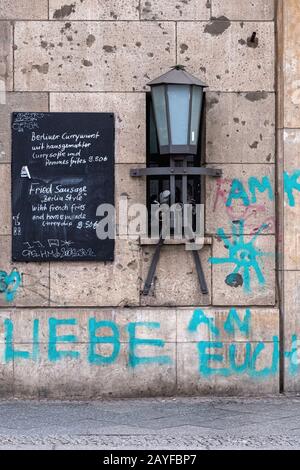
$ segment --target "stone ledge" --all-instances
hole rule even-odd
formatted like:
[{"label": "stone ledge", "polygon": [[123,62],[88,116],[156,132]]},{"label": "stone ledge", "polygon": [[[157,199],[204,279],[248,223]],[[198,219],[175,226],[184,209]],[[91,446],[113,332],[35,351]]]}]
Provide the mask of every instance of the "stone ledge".
[{"label": "stone ledge", "polygon": [[[183,245],[192,243],[189,240],[185,239],[180,240],[174,239],[167,239],[169,240],[164,240],[164,245]],[[143,246],[154,245],[158,244],[159,240],[158,238],[140,238],[140,245]],[[197,242],[204,245],[212,245],[212,237],[207,237],[203,238],[197,239]]]}]

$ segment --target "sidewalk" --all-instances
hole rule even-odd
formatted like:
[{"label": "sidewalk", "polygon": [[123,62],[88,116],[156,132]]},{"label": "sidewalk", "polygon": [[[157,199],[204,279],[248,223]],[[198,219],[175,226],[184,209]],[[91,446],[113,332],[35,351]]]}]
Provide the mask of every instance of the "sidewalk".
[{"label": "sidewalk", "polygon": [[16,400],[0,401],[0,449],[172,449],[300,449],[300,397],[281,397],[272,398],[178,398],[110,400],[86,402],[22,401]]}]

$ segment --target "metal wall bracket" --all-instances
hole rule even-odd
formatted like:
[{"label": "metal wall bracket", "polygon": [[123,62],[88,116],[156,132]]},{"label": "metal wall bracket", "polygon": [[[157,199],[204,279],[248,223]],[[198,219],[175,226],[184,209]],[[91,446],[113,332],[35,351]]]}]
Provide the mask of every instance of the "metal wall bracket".
[{"label": "metal wall bracket", "polygon": [[143,295],[147,296],[149,294],[151,287],[154,275],[155,275],[156,268],[159,260],[161,248],[164,242],[164,240],[162,236],[161,235],[158,243],[157,243],[153,257],[151,263],[145,283],[143,291]]},{"label": "metal wall bracket", "polygon": [[[183,198],[183,203],[187,204],[187,176],[201,176],[222,177],[222,170],[220,169],[204,167],[188,167],[186,158],[182,160],[183,164],[182,166],[175,166],[175,161],[173,157],[171,157],[170,162],[172,166],[170,167],[153,167],[130,169],[130,177],[155,176],[170,176],[170,192],[171,206],[175,201],[175,176],[182,176]],[[143,295],[147,296],[149,294],[159,259],[161,249],[164,243],[164,239],[161,234],[159,241],[156,246],[155,250],[144,286]],[[193,255],[197,273],[200,289],[203,295],[208,294],[208,289],[204,273],[198,251],[193,250]]]},{"label": "metal wall bracket", "polygon": [[[161,249],[164,243],[164,239],[161,235],[159,241],[157,244],[155,250],[147,276],[144,286],[143,293],[144,297],[145,296],[149,295],[152,283],[156,270],[157,265],[159,260],[160,254]],[[198,251],[193,250],[193,255],[197,273],[200,289],[203,295],[208,294],[208,289],[204,273]]]},{"label": "metal wall bracket", "polygon": [[222,170],[213,168],[201,167],[152,167],[148,168],[139,168],[130,170],[130,176],[134,177],[151,176],[197,176],[201,175],[205,176],[220,177],[222,176]]}]

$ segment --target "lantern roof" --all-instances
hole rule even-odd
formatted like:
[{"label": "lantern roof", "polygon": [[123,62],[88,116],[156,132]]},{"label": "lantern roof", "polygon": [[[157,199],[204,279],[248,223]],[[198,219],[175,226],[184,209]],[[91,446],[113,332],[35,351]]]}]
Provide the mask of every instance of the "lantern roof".
[{"label": "lantern roof", "polygon": [[186,71],[184,65],[175,65],[171,70],[157,78],[148,83],[149,86],[152,86],[164,84],[175,84],[190,85],[194,85],[204,87],[208,87],[201,80],[195,77]]}]

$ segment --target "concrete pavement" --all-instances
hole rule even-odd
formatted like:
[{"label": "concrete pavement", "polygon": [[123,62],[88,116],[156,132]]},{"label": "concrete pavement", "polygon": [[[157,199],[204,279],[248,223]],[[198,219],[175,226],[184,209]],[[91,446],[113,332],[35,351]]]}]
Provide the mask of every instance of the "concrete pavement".
[{"label": "concrete pavement", "polygon": [[85,402],[24,401],[18,400],[0,401],[0,449],[172,449],[300,449],[300,396],[281,397],[249,398],[163,398],[108,400]]}]

